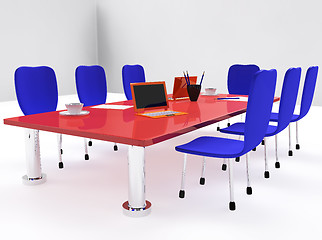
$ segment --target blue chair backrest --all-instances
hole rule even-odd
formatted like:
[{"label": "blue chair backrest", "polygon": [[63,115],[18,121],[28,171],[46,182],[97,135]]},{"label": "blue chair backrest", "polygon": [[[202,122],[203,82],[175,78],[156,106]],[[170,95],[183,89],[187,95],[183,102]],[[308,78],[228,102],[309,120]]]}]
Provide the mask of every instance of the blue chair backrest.
[{"label": "blue chair backrest", "polygon": [[251,64],[247,65],[235,64],[237,65],[233,65],[229,68],[228,75],[228,83],[227,81],[228,92],[231,94],[236,94],[247,95],[249,94],[250,84],[253,79],[254,74],[261,69],[257,65]]},{"label": "blue chair backrest", "polygon": [[318,66],[311,66],[307,71],[304,84],[301,102],[300,116],[299,116],[298,120],[304,117],[308,112],[311,106],[314,94],[317,78],[318,70]]},{"label": "blue chair backrest", "polygon": [[54,70],[52,68],[45,66],[31,67],[23,66],[16,69],[14,76],[15,82],[15,87],[17,99],[20,107],[24,115],[26,115],[55,111],[56,110],[58,101],[58,93],[57,82]]},{"label": "blue chair backrest", "polygon": [[123,87],[125,95],[128,100],[132,100],[132,97],[130,84],[132,83],[145,82],[145,77],[144,68],[140,65],[125,65],[124,67],[123,65],[122,71]]},{"label": "blue chair backrest", "polygon": [[91,66],[78,66],[75,72],[76,86],[78,97],[81,103],[85,106],[89,106],[103,104],[106,102],[107,90],[106,76],[103,67],[96,65]]},{"label": "blue chair backrest", "polygon": [[250,87],[247,107],[246,114],[245,124],[244,141],[244,148],[242,154],[244,154],[248,152],[257,146],[261,142],[264,137],[266,133],[271,113],[274,97],[276,82],[277,73],[275,69],[271,70],[262,70],[256,73],[251,83]]},{"label": "blue chair backrest", "polygon": [[294,111],[296,103],[300,81],[301,75],[301,68],[291,68],[286,71],[283,84],[280,100],[279,111],[278,117],[277,128],[274,134],[274,135],[285,129],[289,124],[293,116]]}]

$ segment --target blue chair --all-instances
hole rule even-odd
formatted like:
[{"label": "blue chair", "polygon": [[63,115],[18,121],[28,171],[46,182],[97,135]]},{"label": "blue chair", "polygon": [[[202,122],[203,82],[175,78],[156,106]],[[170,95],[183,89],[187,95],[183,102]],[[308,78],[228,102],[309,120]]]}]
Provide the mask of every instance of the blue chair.
[{"label": "blue chair", "polygon": [[[249,94],[250,84],[252,80],[255,73],[261,69],[256,65],[252,64],[243,65],[241,64],[235,64],[230,67],[228,71],[227,84],[227,86],[229,94],[247,95]],[[217,129],[219,132],[220,128],[219,125],[218,123]],[[228,122],[227,126],[231,126],[228,118]]]},{"label": "blue chair", "polygon": [[[243,141],[239,140],[207,136],[199,137],[188,143],[174,147],[178,151],[184,153],[184,165],[182,175],[181,189],[179,193],[179,198],[184,198],[185,194],[184,188],[187,154],[203,156],[204,160],[202,175],[200,180],[200,182],[204,183],[204,175],[205,157],[211,157],[229,159],[228,164],[229,178],[230,198],[229,209],[235,211],[236,207],[234,199],[232,175],[233,171],[231,164],[231,158],[235,158],[246,154],[246,162],[248,167],[248,162],[247,153],[259,144],[262,140],[266,133],[273,102],[276,83],[276,78],[277,74],[276,70],[261,70],[255,74],[250,86],[245,125],[245,136]],[[249,177],[247,174],[247,191],[249,192],[251,189],[249,181]]]},{"label": "blue chair", "polygon": [[[14,75],[16,96],[20,107],[24,115],[28,115],[42,113],[47,112],[56,111],[58,100],[58,93],[57,82],[55,73],[53,69],[47,66],[41,66],[35,67],[24,66],[17,68]],[[61,147],[61,143],[62,135],[58,133],[58,144],[59,164],[59,168],[62,168],[62,156],[63,151]]]},{"label": "blue chair", "polygon": [[[266,132],[265,137],[275,136],[275,154],[276,158],[275,167],[280,169],[280,164],[278,160],[277,149],[277,134],[286,128],[289,124],[291,120],[294,110],[296,103],[301,74],[301,68],[289,68],[285,74],[280,101],[279,112],[278,117],[277,126],[269,125]],[[236,123],[228,127],[220,130],[221,132],[231,134],[244,135],[245,131],[245,123]],[[266,153],[266,144],[264,144],[265,164],[265,168],[264,177],[269,179],[269,174]]]},{"label": "blue chair", "polygon": [[123,89],[127,100],[132,100],[132,97],[130,84],[132,83],[145,82],[145,77],[144,68],[140,65],[124,65],[122,69]]},{"label": "blue chair", "polygon": [[[96,65],[90,66],[77,66],[75,73],[76,86],[78,97],[81,103],[83,103],[85,107],[90,106],[104,104],[106,103],[107,92],[107,88],[106,75],[103,67]],[[85,143],[85,160],[89,160],[89,158],[87,146],[87,139],[84,139]],[[88,146],[92,146],[92,141],[90,139],[88,142]],[[114,150],[116,151],[119,149],[115,143]]]},{"label": "blue chair", "polygon": [[[313,66],[309,68],[308,68],[305,79],[302,95],[300,111],[299,115],[295,114],[293,114],[291,121],[296,123],[296,150],[300,149],[300,147],[298,139],[298,121],[304,117],[308,112],[311,106],[314,94],[317,79],[318,71],[318,66]],[[291,138],[290,123],[289,128],[289,150],[288,155],[292,157],[293,154],[291,146]],[[277,122],[278,120],[278,113],[272,113],[271,116],[270,121]]]}]

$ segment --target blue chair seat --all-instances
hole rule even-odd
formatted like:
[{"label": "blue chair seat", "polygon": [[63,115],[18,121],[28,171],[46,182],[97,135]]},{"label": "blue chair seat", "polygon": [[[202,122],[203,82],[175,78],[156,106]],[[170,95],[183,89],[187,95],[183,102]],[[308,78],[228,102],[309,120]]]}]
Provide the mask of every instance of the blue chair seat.
[{"label": "blue chair seat", "polygon": [[[229,127],[221,129],[220,131],[223,133],[233,134],[238,135],[244,135],[245,129],[245,123],[235,123]],[[269,125],[268,125],[266,133],[266,136],[273,136],[275,135],[277,130],[277,126]]]},{"label": "blue chair seat", "polygon": [[[271,113],[270,121],[274,122],[278,122],[278,113]],[[294,122],[298,120],[300,116],[301,115],[293,114],[291,121],[292,122]]]},{"label": "blue chair seat", "polygon": [[204,136],[196,139],[188,143],[181,145],[175,147],[176,151],[191,154],[210,157],[227,158],[233,158],[240,154],[243,155],[244,141],[222,138],[208,136]]}]

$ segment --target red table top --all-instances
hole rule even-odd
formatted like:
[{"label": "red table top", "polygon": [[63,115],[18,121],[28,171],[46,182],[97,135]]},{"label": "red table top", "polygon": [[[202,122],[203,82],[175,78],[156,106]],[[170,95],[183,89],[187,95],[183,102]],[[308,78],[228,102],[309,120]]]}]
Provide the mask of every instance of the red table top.
[{"label": "red table top", "polygon": [[[231,117],[246,112],[247,102],[238,101],[216,100],[216,96],[203,96],[201,95],[197,102],[191,102],[189,99],[185,100],[169,101],[169,109],[189,113],[184,115],[167,117],[157,119],[136,115],[133,107],[124,110],[116,109],[103,109],[87,107],[83,108],[91,113],[85,116],[63,116],[58,113],[61,111],[50,112],[4,119],[4,124],[40,130],[77,136],[114,142],[138,146],[148,146],[194,130]],[[107,103],[114,105],[133,105],[131,101],[124,101],[115,103]],[[222,94],[220,97],[235,96],[235,95]],[[279,100],[276,97],[275,101]]]}]

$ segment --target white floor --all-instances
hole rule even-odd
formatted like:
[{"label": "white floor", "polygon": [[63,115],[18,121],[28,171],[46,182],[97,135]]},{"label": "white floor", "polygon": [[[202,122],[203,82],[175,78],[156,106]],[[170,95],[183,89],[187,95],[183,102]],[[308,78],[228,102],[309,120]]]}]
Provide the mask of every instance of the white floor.
[{"label": "white floor", "polygon": [[[113,142],[94,141],[90,150],[90,160],[85,162],[83,154],[83,139],[64,135],[63,142],[65,169],[59,169],[57,165],[58,159],[55,133],[41,132],[40,136],[41,144],[42,170],[48,175],[47,183],[36,186],[24,186],[20,177],[25,174],[24,129],[0,124],[1,141],[0,170],[0,239],[47,239],[79,239],[255,239],[322,239],[322,159],[321,130],[322,107],[312,107],[307,117],[301,120],[299,125],[301,150],[294,150],[294,157],[288,157],[288,134],[286,130],[279,135],[279,157],[281,164],[281,169],[274,169],[274,138],[268,139],[268,154],[271,179],[264,179],[263,175],[264,163],[262,146],[250,154],[250,171],[253,190],[253,196],[246,195],[245,158],[234,165],[236,211],[232,212],[228,210],[229,195],[228,188],[228,173],[221,170],[222,161],[218,159],[208,159],[206,173],[206,186],[199,186],[199,180],[201,169],[201,158],[189,156],[187,166],[186,199],[178,199],[178,193],[180,185],[183,155],[175,151],[174,147],[201,135],[223,135],[215,131],[216,125],[210,126],[159,144],[146,148],[146,191],[147,199],[152,202],[152,211],[149,216],[142,218],[129,218],[122,214],[122,203],[127,200],[127,145],[119,145],[119,151],[113,152]],[[0,119],[22,115],[16,102],[0,103]],[[60,97],[59,109],[63,108],[63,103],[77,100],[76,96]],[[109,100],[116,97],[110,94]]]}]

